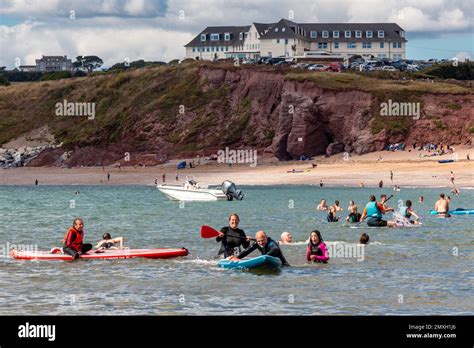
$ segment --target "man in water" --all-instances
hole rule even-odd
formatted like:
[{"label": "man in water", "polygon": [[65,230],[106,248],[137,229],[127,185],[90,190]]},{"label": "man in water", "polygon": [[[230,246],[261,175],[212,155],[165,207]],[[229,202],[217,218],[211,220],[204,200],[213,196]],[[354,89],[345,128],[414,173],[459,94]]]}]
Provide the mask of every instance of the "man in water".
[{"label": "man in water", "polygon": [[[419,216],[416,214],[412,208],[412,201],[410,200],[406,200],[405,206],[401,206],[399,212],[400,210],[400,215],[404,218],[408,219],[408,222],[412,224],[420,224],[419,220]],[[411,220],[410,218],[414,216],[415,220]]]},{"label": "man in water", "polygon": [[367,225],[371,227],[396,227],[395,221],[388,221],[382,219],[382,214],[385,214],[387,212],[384,208],[383,204],[376,201],[375,195],[369,195],[369,202],[364,209],[363,213],[360,219],[361,223],[368,217]]},{"label": "man in water", "polygon": [[286,231],[281,234],[281,241],[280,239],[279,244],[291,244],[293,243],[292,236],[289,232]]},{"label": "man in water", "polygon": [[241,259],[248,255],[258,248],[262,255],[266,255],[275,257],[279,258],[284,266],[289,266],[289,265],[277,243],[272,239],[268,237],[264,231],[258,231],[255,236],[256,240],[256,243],[254,243],[247,249],[240,253],[237,257],[237,259]]},{"label": "man in water", "polygon": [[72,256],[74,260],[78,258],[82,254],[86,253],[92,249],[92,244],[83,244],[84,232],[83,227],[85,222],[80,218],[75,218],[73,222],[73,226],[68,230],[63,241],[64,245],[63,249],[64,253]]},{"label": "man in water", "polygon": [[448,213],[449,209],[449,203],[447,199],[445,197],[444,193],[440,193],[439,197],[435,204],[434,209],[438,214],[439,216],[444,217],[450,217],[450,214]]},{"label": "man in water", "polygon": [[386,194],[382,194],[381,197],[381,204],[382,204],[385,211],[386,212],[392,212],[395,210],[392,208],[388,207],[388,205],[386,203],[387,199],[387,195]]}]

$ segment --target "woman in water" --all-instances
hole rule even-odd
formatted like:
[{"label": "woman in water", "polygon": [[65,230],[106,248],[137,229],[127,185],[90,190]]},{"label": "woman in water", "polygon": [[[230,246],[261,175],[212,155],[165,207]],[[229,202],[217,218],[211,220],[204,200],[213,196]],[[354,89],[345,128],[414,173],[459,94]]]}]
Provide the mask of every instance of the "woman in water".
[{"label": "woman in water", "polygon": [[329,208],[327,204],[325,199],[321,199],[320,203],[319,204],[316,209],[319,211],[327,211]]},{"label": "woman in water", "polygon": [[[103,234],[103,239],[96,245],[96,249],[100,250],[109,249],[123,249],[124,245],[124,238],[122,237],[112,238],[110,233],[107,232]],[[117,243],[119,243],[119,247],[114,246]]]},{"label": "woman in water", "polygon": [[357,206],[353,200],[351,200],[349,205],[348,210],[350,213],[348,217],[346,218],[346,222],[355,223],[359,222],[360,220],[361,215],[357,210]]},{"label": "woman in water", "polygon": [[[412,208],[412,202],[411,200],[407,200],[405,204],[405,206],[400,207],[400,212],[401,216],[407,219],[412,224],[420,224],[419,220],[419,216],[416,214]],[[410,218],[414,216],[415,220],[411,220]]]},{"label": "woman in water", "polygon": [[307,261],[310,261],[320,263],[326,263],[329,259],[328,251],[326,245],[323,240],[321,234],[318,230],[313,230],[310,234],[309,238],[309,242],[306,251],[306,257]]},{"label": "woman in water", "polygon": [[337,217],[336,212],[337,211],[335,206],[331,206],[329,209],[329,211],[327,217],[327,221],[330,222],[338,222],[339,218]]},{"label": "woman in water", "polygon": [[221,246],[217,256],[224,254],[224,258],[238,254],[241,252],[241,246],[245,249],[249,248],[250,242],[250,238],[246,236],[244,231],[238,228],[238,226],[240,219],[237,214],[234,213],[229,216],[229,226],[224,227],[220,230],[220,234],[216,239],[217,242],[221,242]]}]

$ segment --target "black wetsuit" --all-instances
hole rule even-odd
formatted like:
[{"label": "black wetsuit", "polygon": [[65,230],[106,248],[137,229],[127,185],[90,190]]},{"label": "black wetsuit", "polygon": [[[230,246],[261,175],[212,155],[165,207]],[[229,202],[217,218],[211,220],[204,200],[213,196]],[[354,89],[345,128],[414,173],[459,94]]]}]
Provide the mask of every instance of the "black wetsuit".
[{"label": "black wetsuit", "polygon": [[[246,236],[244,231],[240,229],[233,229],[229,226],[225,226],[219,231],[226,235],[222,237],[219,236],[215,238],[217,242],[222,242],[221,247],[218,253],[218,255],[224,254],[225,259],[230,256],[234,256],[236,252],[240,253],[241,251],[240,247],[249,248],[250,242],[244,239]],[[237,238],[241,236],[242,238]]]},{"label": "black wetsuit", "polygon": [[267,255],[279,258],[284,266],[290,266],[283,255],[283,254],[277,242],[276,242],[270,238],[268,238],[267,243],[263,248],[257,243],[252,244],[249,248],[242,252],[236,257],[240,259],[248,255],[252,252],[257,249],[261,252],[262,255]]}]

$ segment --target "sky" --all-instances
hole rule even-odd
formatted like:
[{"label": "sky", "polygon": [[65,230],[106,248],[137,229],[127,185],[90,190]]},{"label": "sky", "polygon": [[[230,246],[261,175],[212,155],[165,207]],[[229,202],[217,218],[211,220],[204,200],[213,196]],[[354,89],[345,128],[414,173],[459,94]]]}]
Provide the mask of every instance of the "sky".
[{"label": "sky", "polygon": [[34,65],[36,59],[44,55],[66,55],[72,59],[79,55],[96,55],[104,59],[104,67],[128,60],[167,61],[184,58],[185,50],[183,46],[207,26],[232,25],[249,25],[253,22],[275,22],[284,17],[300,23],[311,22],[396,22],[406,31],[407,45],[407,58],[416,59],[442,58],[451,59],[456,57],[461,60],[474,58],[474,0],[266,0],[43,0],[0,0],[0,65],[11,69],[18,65]]}]

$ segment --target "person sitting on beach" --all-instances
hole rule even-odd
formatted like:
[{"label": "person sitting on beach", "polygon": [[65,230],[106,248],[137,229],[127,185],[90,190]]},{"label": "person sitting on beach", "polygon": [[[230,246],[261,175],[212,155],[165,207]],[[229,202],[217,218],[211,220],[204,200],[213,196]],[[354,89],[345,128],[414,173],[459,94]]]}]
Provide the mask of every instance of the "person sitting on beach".
[{"label": "person sitting on beach", "polygon": [[386,194],[382,194],[381,197],[381,204],[382,204],[385,211],[386,212],[393,212],[394,210],[393,208],[389,208],[387,204],[386,203],[387,199],[387,195]]},{"label": "person sitting on beach", "polygon": [[385,214],[387,212],[384,207],[382,202],[377,202],[374,195],[369,195],[369,202],[364,209],[363,213],[361,217],[360,222],[364,221],[366,217],[369,217],[367,221],[367,225],[371,227],[396,227],[396,223],[393,221],[382,220],[382,214]]},{"label": "person sitting on beach", "polygon": [[291,244],[293,243],[292,236],[289,232],[286,231],[281,234],[281,239],[279,240],[279,244]]},{"label": "person sitting on beach", "polygon": [[370,239],[368,234],[367,233],[363,233],[360,237],[359,243],[362,244],[368,244],[369,240]]},{"label": "person sitting on beach", "polygon": [[86,253],[92,249],[92,244],[86,243],[88,244],[83,243],[84,236],[84,232],[83,228],[84,224],[83,220],[80,218],[75,218],[73,221],[73,226],[69,228],[64,237],[63,242],[64,245],[63,250],[64,253],[72,256],[74,260],[80,257],[80,255]]},{"label": "person sitting on beach", "polygon": [[250,238],[246,236],[245,232],[238,227],[240,220],[239,216],[234,213],[228,217],[229,226],[221,228],[220,233],[218,237],[216,237],[216,242],[221,242],[221,246],[218,252],[218,256],[224,253],[224,258],[228,257],[241,252],[241,246],[245,249],[249,248],[250,242]]},{"label": "person sitting on beach", "polygon": [[350,213],[348,217],[346,218],[346,222],[355,223],[360,221],[361,214],[357,212],[357,206],[353,200],[351,200],[349,205],[348,210]]},{"label": "person sitting on beach", "polygon": [[444,193],[439,194],[439,198],[436,202],[434,208],[434,209],[438,214],[439,216],[444,217],[450,217],[450,214],[448,213],[449,209],[449,202],[445,197]]},{"label": "person sitting on beach", "polygon": [[327,211],[329,208],[327,204],[325,199],[321,199],[320,203],[319,204],[316,209],[320,211]]},{"label": "person sitting on beach", "polygon": [[279,258],[284,266],[289,266],[289,265],[284,256],[277,242],[272,239],[268,237],[264,231],[258,231],[255,236],[256,242],[254,243],[248,248],[242,252],[236,257],[230,257],[230,260],[236,260],[241,259],[248,255],[258,248],[262,255],[266,255],[275,257]]},{"label": "person sitting on beach", "polygon": [[[412,224],[420,224],[419,220],[419,216],[416,214],[412,208],[412,202],[411,200],[407,200],[405,203],[405,206],[400,207],[400,215],[405,218]],[[413,216],[416,219],[414,220],[409,219]]]},{"label": "person sitting on beach", "polygon": [[326,244],[324,242],[320,232],[317,230],[313,230],[310,234],[309,238],[309,242],[307,246],[306,253],[306,257],[307,261],[310,261],[320,263],[325,263],[329,260],[329,256]]},{"label": "person sitting on beach", "polygon": [[[104,233],[101,242],[100,240],[96,246],[96,249],[100,250],[111,249],[123,249],[124,247],[124,239],[125,238],[121,237],[112,238],[110,233],[106,232],[107,233]],[[117,243],[119,243],[119,247],[114,246]]]}]

